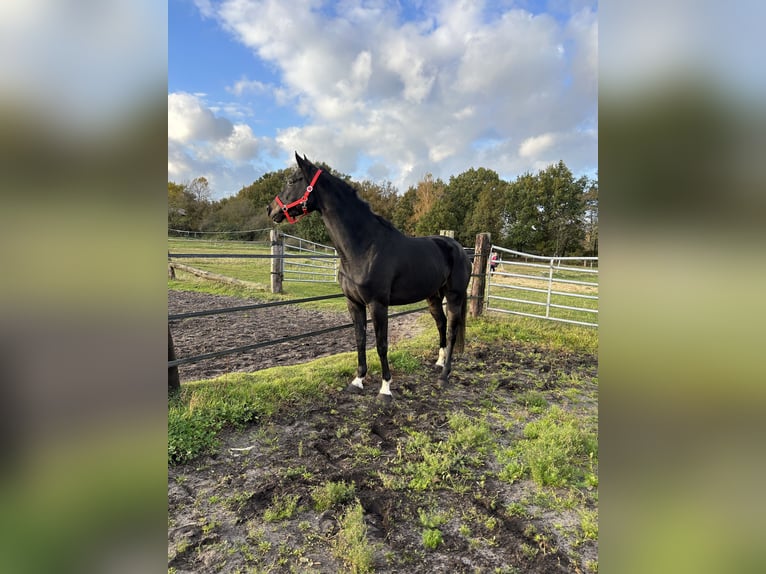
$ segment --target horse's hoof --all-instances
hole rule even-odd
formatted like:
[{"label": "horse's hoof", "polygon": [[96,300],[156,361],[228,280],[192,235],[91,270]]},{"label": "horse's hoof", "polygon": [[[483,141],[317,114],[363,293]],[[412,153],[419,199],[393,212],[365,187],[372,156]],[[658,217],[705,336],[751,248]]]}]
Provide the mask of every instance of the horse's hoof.
[{"label": "horse's hoof", "polygon": [[361,394],[363,393],[363,389],[357,386],[352,383],[349,383],[345,389],[345,392],[353,394]]},{"label": "horse's hoof", "polygon": [[437,387],[440,389],[447,387],[449,383],[449,379],[440,377],[437,380]]}]

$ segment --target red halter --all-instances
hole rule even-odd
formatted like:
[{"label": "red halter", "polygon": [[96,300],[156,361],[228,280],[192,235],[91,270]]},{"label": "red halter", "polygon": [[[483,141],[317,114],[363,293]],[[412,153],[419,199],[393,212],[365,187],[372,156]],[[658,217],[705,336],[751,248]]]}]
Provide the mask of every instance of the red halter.
[{"label": "red halter", "polygon": [[[313,190],[317,180],[322,171],[321,169],[318,169],[314,175],[311,182],[307,187],[305,192],[301,198],[286,205],[281,200],[278,195],[274,198],[277,203],[290,224],[294,224],[303,217],[308,214],[307,203],[309,196]],[[288,211],[299,204],[302,208],[303,213],[295,217],[291,216]]]}]

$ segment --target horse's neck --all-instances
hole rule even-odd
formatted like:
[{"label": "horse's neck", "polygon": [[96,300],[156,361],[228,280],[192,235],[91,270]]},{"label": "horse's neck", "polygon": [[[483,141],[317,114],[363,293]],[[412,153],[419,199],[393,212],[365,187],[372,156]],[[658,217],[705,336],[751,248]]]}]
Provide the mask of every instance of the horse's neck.
[{"label": "horse's neck", "polygon": [[365,204],[354,194],[348,193],[341,195],[331,190],[323,198],[322,217],[329,234],[342,260],[351,262],[358,258],[364,257],[378,235],[378,230],[385,228]]}]

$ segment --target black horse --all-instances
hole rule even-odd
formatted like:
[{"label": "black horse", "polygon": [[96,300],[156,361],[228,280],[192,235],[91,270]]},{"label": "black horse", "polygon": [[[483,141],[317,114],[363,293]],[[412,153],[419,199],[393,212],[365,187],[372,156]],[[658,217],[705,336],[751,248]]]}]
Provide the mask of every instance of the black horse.
[{"label": "black horse", "polygon": [[[462,352],[464,344],[467,296],[466,291],[470,276],[470,264],[462,246],[452,238],[442,236],[406,237],[384,218],[374,213],[349,184],[296,155],[298,168],[285,184],[282,194],[274,199],[268,208],[268,215],[278,224],[286,219],[291,223],[313,211],[319,212],[340,258],[339,280],[354,324],[358,358],[356,377],[347,387],[347,391],[360,392],[367,372],[366,351],[366,320],[368,307],[372,317],[383,380],[378,399],[387,405],[393,400],[390,389],[391,377],[387,356],[388,346],[388,307],[426,300],[439,332],[439,354],[436,365],[442,367],[439,382],[446,385],[449,378],[453,352]],[[446,296],[447,315],[443,309],[443,301]]]}]

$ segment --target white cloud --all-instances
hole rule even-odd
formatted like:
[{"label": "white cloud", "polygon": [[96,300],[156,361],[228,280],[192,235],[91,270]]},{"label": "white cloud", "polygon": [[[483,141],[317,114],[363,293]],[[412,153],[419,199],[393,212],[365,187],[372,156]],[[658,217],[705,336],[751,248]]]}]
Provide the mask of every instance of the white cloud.
[{"label": "white cloud", "polygon": [[170,141],[191,142],[195,140],[208,140],[225,138],[232,132],[232,124],[225,118],[216,117],[211,110],[203,106],[198,96],[185,93],[170,93],[168,97],[168,137]]},{"label": "white cloud", "polygon": [[519,155],[524,158],[531,158],[533,159],[548,152],[555,142],[555,134],[547,133],[528,138],[522,142],[519,148]]},{"label": "white cloud", "polygon": [[[243,76],[228,89],[234,96],[269,95],[277,106],[287,106],[305,119],[301,124],[292,121],[269,133],[261,133],[253,123],[251,132],[233,128],[223,139],[227,145],[209,146],[208,152],[220,151],[222,163],[261,152],[268,144],[290,163],[294,150],[360,178],[384,174],[403,192],[427,173],[446,179],[472,167],[487,167],[508,178],[562,159],[575,173],[597,169],[596,132],[581,127],[596,125],[598,24],[594,8],[577,8],[568,16],[531,13],[517,8],[489,17],[482,2],[465,0],[418,4],[419,21],[404,22],[398,3],[364,0],[343,0],[332,8],[318,0],[306,0],[287,3],[280,0],[225,0],[205,4],[223,28],[277,72],[278,80],[269,85]],[[210,116],[187,101],[183,121],[173,126],[175,137],[189,138],[191,133],[214,131]]]},{"label": "white cloud", "polygon": [[244,123],[233,123],[227,119],[216,115],[200,95],[184,93],[169,93],[168,101],[168,178],[178,182],[187,181],[202,175],[207,178],[216,197],[230,194],[258,178],[264,168],[263,154],[274,155],[273,142],[262,140],[255,135],[251,126]]},{"label": "white cloud", "polygon": [[271,89],[269,85],[257,80],[250,80],[243,76],[243,77],[232,86],[227,87],[226,90],[236,96],[241,96],[244,94],[251,93],[260,94],[268,92]]}]

